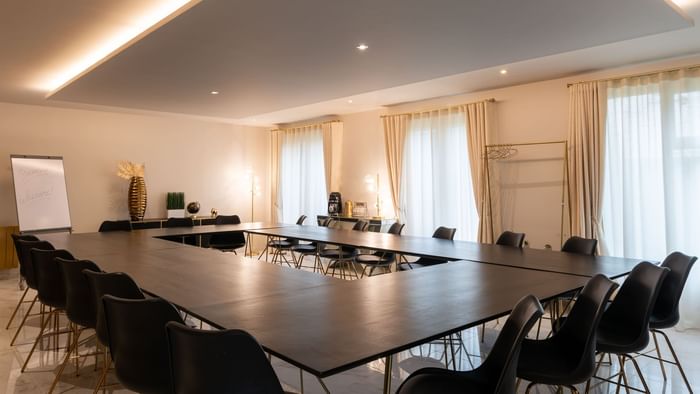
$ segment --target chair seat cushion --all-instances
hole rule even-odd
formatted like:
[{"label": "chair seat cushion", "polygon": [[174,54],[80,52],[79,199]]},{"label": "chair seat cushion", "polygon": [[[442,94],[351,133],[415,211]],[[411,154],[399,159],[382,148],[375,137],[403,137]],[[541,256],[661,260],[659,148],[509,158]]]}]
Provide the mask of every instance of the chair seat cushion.
[{"label": "chair seat cushion", "polygon": [[477,379],[477,376],[471,371],[458,372],[446,370],[438,368],[423,368],[410,375],[398,391],[398,393],[423,394],[428,394],[439,393],[443,394],[460,393],[488,393],[489,389],[487,384]]},{"label": "chair seat cushion", "polygon": [[286,240],[271,240],[273,241],[269,241],[268,246],[272,248],[288,248],[292,246],[292,243]]},{"label": "chair seat cushion", "polygon": [[325,258],[332,259],[350,259],[356,256],[358,253],[356,249],[326,249],[320,253],[320,256]]},{"label": "chair seat cushion", "polygon": [[301,245],[296,245],[291,247],[292,251],[304,254],[312,254],[316,253],[317,249],[316,245],[308,244],[299,244]]},{"label": "chair seat cushion", "polygon": [[216,243],[218,244],[210,244],[209,246],[212,248],[222,250],[226,250],[237,249],[245,246],[245,243],[236,243],[224,244],[220,244]]},{"label": "chair seat cushion", "polygon": [[517,376],[532,382],[550,385],[572,385],[582,383],[588,380],[593,372],[595,360],[591,359],[581,363],[580,354],[574,354],[566,344],[552,338],[543,340],[533,340],[527,339],[523,341],[518,363]]},{"label": "chair seat cushion", "polygon": [[393,258],[383,258],[379,256],[372,254],[360,254],[356,257],[355,261],[362,264],[371,265],[376,265],[389,264],[393,262]]},{"label": "chair seat cushion", "polygon": [[624,324],[607,326],[601,323],[597,332],[597,344],[596,349],[601,352],[616,354],[624,354],[628,353],[639,352],[645,349],[649,342],[649,337],[648,333],[633,333],[626,330]]}]

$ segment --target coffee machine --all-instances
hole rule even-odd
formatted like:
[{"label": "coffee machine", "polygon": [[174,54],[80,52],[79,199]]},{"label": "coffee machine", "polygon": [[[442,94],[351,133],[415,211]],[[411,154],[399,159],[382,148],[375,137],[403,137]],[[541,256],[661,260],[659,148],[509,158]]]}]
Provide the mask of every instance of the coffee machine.
[{"label": "coffee machine", "polygon": [[342,207],[342,200],[340,192],[331,192],[329,196],[328,203],[328,212],[329,216],[341,216],[343,208]]}]

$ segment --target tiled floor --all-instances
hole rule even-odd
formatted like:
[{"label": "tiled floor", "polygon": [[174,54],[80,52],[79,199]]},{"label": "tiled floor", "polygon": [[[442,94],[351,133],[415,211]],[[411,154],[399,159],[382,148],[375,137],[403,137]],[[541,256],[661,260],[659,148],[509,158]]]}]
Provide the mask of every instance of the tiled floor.
[{"label": "tiled floor", "polygon": [[[6,330],[0,329],[0,393],[40,393],[47,392],[62,360],[63,352],[41,351],[33,356],[27,371],[20,373],[21,365],[31,347],[31,342],[38,331],[38,318],[29,320],[28,328],[22,331],[16,346],[8,346],[15,329]],[[334,393],[380,393],[383,385],[384,360],[380,360],[324,380],[327,387]],[[444,366],[444,345],[437,343],[403,352],[395,356],[392,377],[393,390],[414,370],[428,366]],[[677,332],[672,330],[669,332],[695,391],[700,391],[700,331]],[[485,342],[481,343],[480,332],[476,330],[465,331],[462,335],[465,348],[456,348],[458,369],[470,369],[481,362],[480,353],[486,354],[499,331],[495,324],[487,328]],[[664,383],[658,364],[653,360],[641,358],[639,361],[653,393],[683,393],[687,391],[676,368],[666,368],[670,378]],[[75,376],[75,368],[68,366],[55,392],[62,393],[91,393],[98,376],[94,369],[94,358],[90,358],[81,366],[79,378]],[[21,294],[17,286],[17,271],[0,271],[0,326],[4,327]],[[299,370],[279,360],[273,359],[274,368],[288,391],[300,391]],[[304,373],[304,393],[323,393],[322,388],[317,379],[311,375]],[[614,388],[602,385],[594,389],[596,393],[614,392]],[[538,386],[537,393],[549,393],[555,390]],[[118,393],[129,391],[116,387],[107,391]],[[631,365],[628,370],[629,376],[636,376]],[[610,367],[605,366],[600,374],[609,373]],[[629,383],[639,385],[637,379],[633,377]],[[18,317],[13,324],[14,328],[20,323]],[[518,392],[523,392],[526,385],[522,384]],[[110,375],[109,382],[115,381]]]}]

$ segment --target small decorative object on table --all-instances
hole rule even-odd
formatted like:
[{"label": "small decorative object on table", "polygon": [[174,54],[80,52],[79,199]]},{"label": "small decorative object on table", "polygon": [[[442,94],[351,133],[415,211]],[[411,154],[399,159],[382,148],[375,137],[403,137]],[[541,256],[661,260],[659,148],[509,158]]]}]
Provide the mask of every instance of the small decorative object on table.
[{"label": "small decorative object on table", "polygon": [[128,206],[130,217],[132,221],[138,221],[143,220],[146,211],[147,203],[147,192],[144,178],[145,170],[145,164],[135,164],[129,161],[123,161],[119,163],[117,174],[121,178],[130,180],[128,192]]},{"label": "small decorative object on table", "polygon": [[210,212],[212,217],[216,218],[218,215],[218,210],[216,208],[212,208]]},{"label": "small decorative object on table", "polygon": [[356,201],[355,200],[354,205],[352,211],[352,216],[355,217],[366,217],[368,212],[367,211],[367,206],[366,202]]},{"label": "small decorative object on table", "polygon": [[200,203],[196,201],[192,202],[190,202],[187,206],[187,211],[190,215],[194,217],[200,210]]},{"label": "small decorative object on table", "polygon": [[184,192],[167,192],[167,213],[168,218],[180,218],[184,217],[185,201]]}]

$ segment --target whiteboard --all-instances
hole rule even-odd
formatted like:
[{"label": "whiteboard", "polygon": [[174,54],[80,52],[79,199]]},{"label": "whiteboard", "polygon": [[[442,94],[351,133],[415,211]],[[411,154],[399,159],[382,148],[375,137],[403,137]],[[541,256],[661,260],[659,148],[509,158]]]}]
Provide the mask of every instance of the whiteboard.
[{"label": "whiteboard", "polygon": [[63,159],[59,157],[11,155],[11,161],[16,205],[19,227],[21,232],[67,229],[71,229],[71,224],[63,163]]}]

